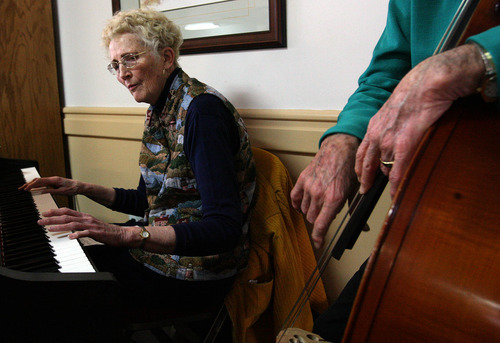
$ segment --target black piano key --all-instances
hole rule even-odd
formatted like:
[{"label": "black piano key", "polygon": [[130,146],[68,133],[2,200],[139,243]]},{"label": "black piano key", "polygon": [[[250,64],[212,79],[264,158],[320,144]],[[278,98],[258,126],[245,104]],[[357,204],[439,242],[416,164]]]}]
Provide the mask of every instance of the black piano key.
[{"label": "black piano key", "polygon": [[49,255],[41,255],[39,256],[35,256],[21,260],[17,261],[13,263],[6,264],[5,267],[17,270],[24,271],[32,271],[36,270],[37,266],[44,267],[49,266],[53,266],[57,268],[58,266],[53,257]]},{"label": "black piano key", "polygon": [[27,263],[27,264],[9,267],[10,266],[5,266],[8,268],[20,271],[28,272],[32,272],[47,271],[56,272],[59,270],[59,266],[52,260],[48,259],[44,260],[38,260],[34,261],[30,264]]},{"label": "black piano key", "polygon": [[12,231],[13,232],[18,231],[18,232],[28,228],[34,231],[46,232],[45,231],[44,227],[37,223],[39,217],[35,217],[30,220],[26,220],[30,218],[26,218],[21,220],[12,219],[5,222],[0,223],[0,227],[2,227],[2,230]]},{"label": "black piano key", "polygon": [[[21,206],[25,206],[26,202],[21,202],[20,205],[17,203],[13,204],[1,205],[0,206],[2,206],[2,212],[5,217],[3,218],[6,219],[18,218],[22,218],[25,216],[31,216],[33,215],[38,216],[40,215],[37,209],[32,207],[18,207]],[[35,206],[34,204],[31,206]]]},{"label": "black piano key", "polygon": [[23,235],[14,239],[12,238],[6,237],[2,237],[2,242],[4,247],[8,246],[23,245],[27,246],[32,243],[36,243],[41,242],[48,244],[49,244],[47,237],[44,233],[33,232],[28,235]]},{"label": "black piano key", "polygon": [[[2,213],[4,217],[2,221],[6,220],[10,220],[19,218],[22,219],[28,217],[40,217],[40,213],[34,208],[20,208],[20,206],[25,206],[27,202],[22,202],[18,203],[11,204],[4,206],[0,205],[2,208]],[[34,204],[32,205],[29,206],[35,206]]]},{"label": "black piano key", "polygon": [[40,216],[30,192],[19,190],[18,188],[25,183],[24,177],[21,171],[17,169],[15,170],[0,170],[0,247],[1,251],[2,265],[12,269],[24,271],[57,271],[59,267],[55,258],[44,228],[36,223]]},{"label": "black piano key", "polygon": [[[51,248],[47,248],[47,245],[44,241],[41,246],[37,240],[26,240],[21,243],[15,242],[9,242],[9,244],[4,244],[3,246],[4,252],[3,256],[6,258],[13,254],[25,254],[29,253],[30,249],[36,249],[38,250],[43,248],[44,252],[45,253],[49,254],[54,258],[53,252]],[[21,247],[21,249],[18,248]]]},{"label": "black piano key", "polygon": [[19,225],[13,226],[2,227],[3,237],[9,237],[7,236],[13,237],[26,235],[33,234],[41,235],[45,235],[45,230],[41,227],[37,225],[31,224],[26,224],[20,223]]},{"label": "black piano key", "polygon": [[49,252],[41,250],[36,251],[30,249],[29,251],[25,251],[22,253],[5,256],[6,265],[13,265],[27,261],[51,258],[49,259],[53,260],[53,254]]},{"label": "black piano key", "polygon": [[36,270],[34,271],[39,272],[59,272],[59,267],[60,266],[56,265],[48,264],[50,265],[41,266],[37,266]]},{"label": "black piano key", "polygon": [[38,254],[47,253],[46,245],[44,244],[39,244],[37,245],[33,245],[25,249],[21,247],[17,249],[10,249],[9,251],[5,251],[4,256],[6,260],[13,258],[17,258],[18,256],[22,256],[30,254]]},{"label": "black piano key", "polygon": [[25,252],[29,250],[44,251],[49,251],[53,252],[52,248],[48,249],[47,248],[47,243],[45,242],[32,242],[31,244],[27,245],[13,245],[8,247],[8,250],[4,250],[3,254],[5,258],[6,258],[13,255],[27,253]]},{"label": "black piano key", "polygon": [[21,226],[13,227],[6,227],[8,228],[3,227],[2,230],[2,235],[4,238],[11,237],[18,237],[28,235],[32,233],[39,233],[43,234],[45,232],[39,228],[35,227],[31,225],[27,226],[25,226],[19,225]]}]

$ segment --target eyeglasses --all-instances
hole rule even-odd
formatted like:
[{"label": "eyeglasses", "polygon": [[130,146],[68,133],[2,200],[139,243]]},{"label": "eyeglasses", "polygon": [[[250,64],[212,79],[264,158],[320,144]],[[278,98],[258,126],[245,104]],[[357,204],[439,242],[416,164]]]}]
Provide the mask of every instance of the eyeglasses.
[{"label": "eyeglasses", "polygon": [[119,69],[119,65],[122,64],[125,68],[130,69],[134,67],[137,63],[137,60],[139,56],[147,52],[147,50],[142,52],[137,53],[133,53],[127,54],[122,57],[120,62],[116,61],[112,61],[112,62],[108,64],[107,69],[112,75],[116,75],[117,74]]}]

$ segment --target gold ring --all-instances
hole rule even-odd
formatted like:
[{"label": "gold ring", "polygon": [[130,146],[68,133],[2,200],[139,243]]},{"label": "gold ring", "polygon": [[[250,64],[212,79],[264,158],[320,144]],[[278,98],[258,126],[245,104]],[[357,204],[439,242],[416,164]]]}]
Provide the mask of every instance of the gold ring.
[{"label": "gold ring", "polygon": [[381,159],[379,159],[382,164],[383,165],[389,168],[393,166],[394,165],[394,161],[384,161]]}]

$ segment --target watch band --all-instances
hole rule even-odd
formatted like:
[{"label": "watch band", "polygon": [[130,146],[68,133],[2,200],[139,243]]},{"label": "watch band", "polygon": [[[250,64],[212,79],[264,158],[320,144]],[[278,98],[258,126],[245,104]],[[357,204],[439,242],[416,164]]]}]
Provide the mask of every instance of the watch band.
[{"label": "watch band", "polygon": [[142,239],[139,248],[142,249],[143,249],[147,239],[149,239],[150,235],[149,231],[143,226],[139,226],[141,229],[140,235]]},{"label": "watch band", "polygon": [[485,73],[480,87],[478,91],[482,96],[484,100],[489,102],[497,100],[497,73],[494,61],[492,56],[490,52],[486,51],[482,46],[474,42],[472,42],[478,49],[480,53],[483,63],[485,67]]}]

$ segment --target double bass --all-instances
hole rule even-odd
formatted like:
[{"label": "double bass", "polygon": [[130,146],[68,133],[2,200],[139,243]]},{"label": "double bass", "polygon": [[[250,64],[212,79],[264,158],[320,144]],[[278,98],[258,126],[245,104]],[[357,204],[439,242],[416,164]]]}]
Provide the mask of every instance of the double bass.
[{"label": "double bass", "polygon": [[[500,342],[500,114],[496,104],[484,102],[478,94],[457,101],[426,133],[400,185],[375,246],[371,254],[344,334],[343,343],[390,342]],[[463,0],[461,7],[436,53],[464,43],[466,38],[500,24],[500,0]],[[290,333],[290,342],[307,342],[324,341],[321,337],[298,329]],[[380,188],[386,184],[380,181]]]},{"label": "double bass", "polygon": [[[500,342],[500,114],[496,104],[485,102],[477,95],[458,100],[426,134],[408,169],[396,195],[364,274],[343,340],[344,343],[368,342]],[[468,37],[500,24],[500,1],[482,0],[475,7],[472,16],[461,32],[456,45],[460,44]]]}]

